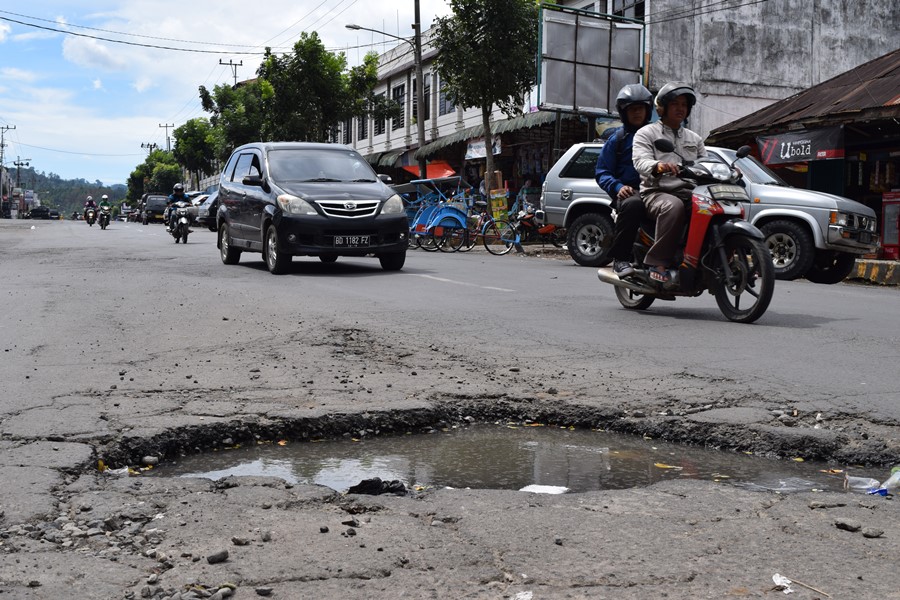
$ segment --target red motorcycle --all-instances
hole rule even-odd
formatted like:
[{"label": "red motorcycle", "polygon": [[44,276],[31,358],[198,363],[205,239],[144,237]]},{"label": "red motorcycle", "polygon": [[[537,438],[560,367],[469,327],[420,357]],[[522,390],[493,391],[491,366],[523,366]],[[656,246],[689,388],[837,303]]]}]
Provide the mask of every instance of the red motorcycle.
[{"label": "red motorcycle", "polygon": [[[741,174],[733,165],[702,159],[695,164],[682,164],[670,192],[677,196],[690,197],[690,215],[683,239],[682,250],[676,258],[680,265],[677,271],[672,270],[668,283],[660,283],[651,279],[646,268],[636,267],[634,273],[620,278],[609,268],[599,268],[598,279],[614,286],[618,300],[628,310],[646,310],[656,299],[673,300],[679,296],[696,297],[707,291],[714,295],[719,308],[726,318],[734,322],[751,323],[763,315],[773,296],[775,275],[771,256],[763,242],[764,234],[744,219],[744,207],[750,200],[741,182]],[[643,265],[643,260],[653,243],[654,221],[647,221],[642,224],[633,248],[637,265]],[[668,139],[654,141],[654,146],[662,152],[674,152],[674,146]],[[744,146],[737,151],[736,159],[747,156],[751,148]]]}]

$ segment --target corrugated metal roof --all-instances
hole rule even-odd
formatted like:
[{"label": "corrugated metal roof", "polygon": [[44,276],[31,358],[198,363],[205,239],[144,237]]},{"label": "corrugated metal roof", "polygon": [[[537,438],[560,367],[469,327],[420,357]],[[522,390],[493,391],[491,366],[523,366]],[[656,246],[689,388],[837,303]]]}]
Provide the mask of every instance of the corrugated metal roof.
[{"label": "corrugated metal roof", "polygon": [[776,132],[794,128],[798,125],[806,126],[851,121],[863,118],[900,118],[900,48],[783,100],[774,103],[756,112],[713,130],[709,136],[709,143],[720,143],[722,139],[761,132]]}]

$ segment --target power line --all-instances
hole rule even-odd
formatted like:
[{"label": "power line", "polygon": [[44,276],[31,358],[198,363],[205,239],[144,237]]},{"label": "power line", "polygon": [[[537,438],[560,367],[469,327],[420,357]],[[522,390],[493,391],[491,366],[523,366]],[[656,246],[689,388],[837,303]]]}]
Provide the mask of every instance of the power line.
[{"label": "power line", "polygon": [[[769,1],[767,0],[753,0],[746,4],[742,3],[735,7],[729,6],[724,6],[717,8],[710,8],[714,6],[723,4],[730,0],[720,0],[709,5],[703,7],[684,9],[680,13],[676,12],[671,16],[664,18],[654,19],[645,17],[644,24],[658,24],[686,18],[696,17],[726,10],[747,7]],[[702,9],[711,9],[709,10],[700,10]]]},{"label": "power line", "polygon": [[91,153],[80,151],[70,151],[33,145],[20,142],[16,142],[17,145],[53,152],[94,157],[119,157],[142,156],[144,154],[103,154]]}]

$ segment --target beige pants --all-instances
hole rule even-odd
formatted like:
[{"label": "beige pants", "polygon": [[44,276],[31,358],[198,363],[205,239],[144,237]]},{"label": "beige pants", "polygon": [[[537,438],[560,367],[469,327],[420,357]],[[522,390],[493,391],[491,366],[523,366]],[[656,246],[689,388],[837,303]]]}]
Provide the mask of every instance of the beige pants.
[{"label": "beige pants", "polygon": [[655,242],[648,252],[644,260],[646,265],[668,267],[673,266],[675,255],[681,240],[687,210],[684,201],[676,196],[661,192],[655,192],[648,195],[643,199],[649,215],[656,218]]}]

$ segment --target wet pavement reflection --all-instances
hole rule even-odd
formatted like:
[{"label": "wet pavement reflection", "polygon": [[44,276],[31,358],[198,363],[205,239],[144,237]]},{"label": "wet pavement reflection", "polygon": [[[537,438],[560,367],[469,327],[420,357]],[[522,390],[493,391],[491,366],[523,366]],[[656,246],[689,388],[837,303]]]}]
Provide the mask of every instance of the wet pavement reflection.
[{"label": "wet pavement reflection", "polygon": [[483,424],[425,434],[314,442],[268,442],[248,448],[235,448],[182,458],[175,463],[163,464],[144,475],[219,478],[235,475],[279,477],[290,483],[319,484],[343,492],[365,479],[400,480],[408,486],[489,489],[521,489],[528,485],[555,486],[574,492],[642,487],[668,479],[688,478],[714,481],[761,491],[793,492],[819,490],[840,491],[845,488],[845,475],[878,478],[886,474],[881,470],[789,460],[775,460],[744,454],[703,449],[608,432],[515,424]]}]

